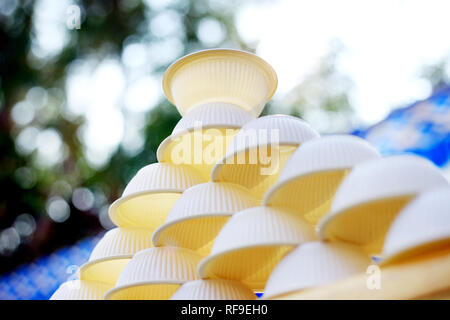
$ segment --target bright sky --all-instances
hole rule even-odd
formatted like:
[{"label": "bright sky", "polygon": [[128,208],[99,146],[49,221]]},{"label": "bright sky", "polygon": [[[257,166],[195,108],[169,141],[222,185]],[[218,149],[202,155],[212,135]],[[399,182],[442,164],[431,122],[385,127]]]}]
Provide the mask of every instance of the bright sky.
[{"label": "bright sky", "polygon": [[337,39],[344,44],[346,50],[338,62],[339,71],[350,76],[356,86],[351,96],[359,118],[364,124],[371,124],[384,118],[391,108],[428,97],[431,89],[426,81],[418,77],[422,66],[436,63],[450,53],[450,0],[386,0],[370,1],[346,0],[342,1],[328,0],[305,1],[279,0],[280,1],[253,2],[240,9],[237,19],[238,30],[246,41],[258,41],[257,54],[264,58],[273,65],[279,76],[279,87],[275,99],[279,98],[300,81],[309,72],[314,68],[318,61],[328,50],[330,40]]}]

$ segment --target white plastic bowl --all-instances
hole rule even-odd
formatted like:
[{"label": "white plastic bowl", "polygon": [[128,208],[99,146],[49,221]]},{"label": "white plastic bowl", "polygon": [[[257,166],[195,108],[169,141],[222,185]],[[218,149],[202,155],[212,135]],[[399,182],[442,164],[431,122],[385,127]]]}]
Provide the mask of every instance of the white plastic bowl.
[{"label": "white plastic bowl", "polygon": [[182,283],[199,279],[196,271],[197,265],[202,256],[188,249],[167,246],[165,247],[151,248],[136,253],[124,269],[119,277],[115,287],[105,294],[105,299],[110,300],[140,300],[169,299]]},{"label": "white plastic bowl", "polygon": [[81,266],[79,271],[81,280],[95,281],[102,282],[114,285],[123,269],[135,253],[152,246],[152,230],[142,229],[118,228],[114,228],[106,233],[100,241],[96,245],[91,254],[88,262]]},{"label": "white plastic bowl", "polygon": [[371,262],[368,256],[357,247],[352,245],[338,243],[310,242],[298,246],[295,250],[286,255],[274,269],[267,282],[264,292],[263,298],[273,298],[277,296],[291,292],[329,284],[346,278],[359,273],[364,273]]},{"label": "white plastic bowl", "polygon": [[256,300],[256,295],[250,289],[238,281],[219,279],[212,279],[210,280],[197,280],[184,283],[174,294],[169,300]]},{"label": "white plastic bowl", "polygon": [[225,103],[209,103],[192,108],[185,116],[183,116],[175,127],[171,135],[164,140],[158,148],[157,153],[158,162],[166,162],[174,164],[182,164],[192,166],[199,171],[209,180],[212,166],[224,156],[228,144],[240,128],[246,123],[255,118],[243,109],[237,106]]},{"label": "white plastic bowl", "polygon": [[272,115],[259,118],[249,122],[237,133],[228,147],[225,157],[214,166],[211,173],[211,180],[217,182],[230,182],[242,185],[247,188],[259,198],[261,199],[268,188],[272,186],[276,181],[279,173],[287,160],[300,144],[319,137],[318,133],[314,130],[305,122],[295,117],[284,115]]},{"label": "white plastic bowl", "polygon": [[443,188],[424,193],[418,197],[402,210],[393,222],[386,237],[383,249],[383,258],[382,263],[385,264],[415,257],[425,253],[436,251],[443,247],[450,248],[450,188]]},{"label": "white plastic bowl", "polygon": [[329,211],[332,199],[339,185],[351,169],[357,164],[380,157],[379,153],[366,141],[353,135],[332,135],[307,141],[298,148],[289,159],[280,173],[277,183],[267,191],[264,197],[264,205],[290,208],[308,221],[314,224],[325,214]]},{"label": "white plastic bowl", "polygon": [[165,245],[178,246],[191,249],[197,251],[202,254],[208,254],[215,238],[222,227],[227,221],[232,214],[250,207],[254,207],[258,205],[258,200],[253,196],[243,187],[235,184],[227,183],[216,183],[210,182],[194,186],[186,190],[172,208],[164,224],[157,229],[153,235],[153,243],[157,246]]},{"label": "white plastic bowl", "polygon": [[418,156],[406,155],[399,155],[365,162],[356,166],[347,176],[339,187],[333,200],[330,212],[319,221],[318,230],[321,239],[328,239],[352,243],[364,246],[370,254],[380,254],[385,236],[391,223],[395,217],[411,199],[420,193],[433,188],[448,186],[448,182],[437,167],[427,160]]},{"label": "white plastic bowl", "polygon": [[190,109],[198,105],[213,102],[222,102],[237,105],[255,116],[260,114],[265,104],[273,95],[277,86],[277,77],[275,71],[267,62],[253,54],[243,51],[228,49],[211,49],[197,52],[186,56],[174,62],[165,72],[163,80],[163,89],[168,100],[174,104],[182,115],[186,114]]},{"label": "white plastic bowl", "polygon": [[71,280],[63,283],[53,294],[50,298],[50,300],[103,300],[103,297],[106,291],[108,291],[113,286],[104,283],[88,281],[75,280]]},{"label": "white plastic bowl", "polygon": [[316,237],[312,228],[309,224],[293,214],[279,209],[264,207],[256,207],[247,209],[233,215],[220,232],[215,241],[210,255],[201,261],[198,271],[202,278],[220,278],[240,281],[254,290],[260,291],[264,288],[266,280],[274,267],[282,257],[300,243],[314,241]]},{"label": "white plastic bowl", "polygon": [[117,225],[121,227],[142,228],[155,229],[164,222],[165,218],[175,202],[180,196],[183,191],[192,186],[206,181],[198,171],[187,166],[180,165],[176,166],[168,163],[154,163],[141,168],[127,185],[121,197],[112,204],[109,211],[109,215],[112,221]]}]

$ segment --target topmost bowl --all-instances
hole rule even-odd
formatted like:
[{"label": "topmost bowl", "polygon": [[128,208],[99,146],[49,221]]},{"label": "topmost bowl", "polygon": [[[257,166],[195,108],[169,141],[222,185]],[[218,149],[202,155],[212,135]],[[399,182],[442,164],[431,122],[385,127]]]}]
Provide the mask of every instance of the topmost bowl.
[{"label": "topmost bowl", "polygon": [[174,104],[182,115],[195,106],[212,102],[222,102],[236,105],[248,111],[255,116],[259,116],[265,104],[273,95],[277,86],[277,77],[275,71],[267,62],[255,55],[247,52],[229,49],[212,49],[197,52],[186,56],[174,62],[165,72],[163,80],[163,90],[168,100]]}]

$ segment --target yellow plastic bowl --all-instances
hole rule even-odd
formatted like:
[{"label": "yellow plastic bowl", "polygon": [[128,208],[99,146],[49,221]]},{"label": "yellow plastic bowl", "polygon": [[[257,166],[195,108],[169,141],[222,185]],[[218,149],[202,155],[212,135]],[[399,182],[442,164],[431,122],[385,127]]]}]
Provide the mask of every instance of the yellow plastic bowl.
[{"label": "yellow plastic bowl", "polygon": [[187,282],[180,287],[170,299],[171,300],[255,300],[256,296],[253,291],[238,281],[219,279],[212,279],[210,280],[199,280]]},{"label": "yellow plastic bowl", "polygon": [[282,259],[284,255],[301,243],[317,240],[314,231],[310,224],[290,212],[266,207],[256,207],[247,209],[233,215],[217,236],[209,256],[202,260],[198,269],[199,275],[203,278],[210,278],[215,279],[220,278],[240,281],[257,292],[261,292],[264,288],[266,281],[275,265]]},{"label": "yellow plastic bowl", "polygon": [[109,211],[109,215],[112,221],[118,226],[123,227],[155,229],[163,223],[174,203],[180,196],[183,191],[192,186],[206,181],[199,172],[192,168],[182,165],[174,165],[166,163],[154,163],[141,168],[128,184],[123,193],[122,197],[115,201],[111,206]]},{"label": "yellow plastic bowl", "polygon": [[389,230],[384,243],[381,264],[397,263],[400,261],[407,260],[425,253],[441,249],[446,247],[450,247],[450,188],[441,188],[443,189],[432,190],[419,196],[401,211],[392,224]]},{"label": "yellow plastic bowl", "polygon": [[152,248],[137,252],[125,267],[117,281],[116,286],[105,294],[105,299],[110,300],[152,300],[169,299],[182,283],[199,279],[196,270],[199,261],[201,260],[202,256],[188,249],[167,246],[165,247]]},{"label": "yellow plastic bowl", "polygon": [[177,246],[191,249],[197,251],[202,254],[208,254],[217,235],[223,226],[233,214],[244,209],[257,206],[259,201],[247,190],[243,187],[235,184],[227,183],[210,183],[201,184],[194,186],[186,190],[174,205],[167,218],[164,224],[157,229],[153,235],[153,242],[156,246],[167,245]]},{"label": "yellow plastic bowl", "polygon": [[181,164],[188,165],[196,169],[204,175],[207,180],[209,180],[212,166],[224,156],[228,144],[241,127],[246,123],[254,119],[248,112],[237,106],[224,103],[209,103],[192,108],[176,125],[171,135],[164,140],[158,148],[157,153],[158,162],[166,162],[174,164]]},{"label": "yellow plastic bowl", "polygon": [[383,242],[390,225],[399,212],[418,194],[433,188],[448,186],[448,182],[437,167],[427,160],[418,156],[406,155],[400,155],[383,158],[359,164],[348,174],[338,189],[332,203],[331,211],[318,222],[318,231],[321,239],[328,239],[336,241],[343,241],[363,246],[369,254],[377,255],[381,253]]},{"label": "yellow plastic bowl", "polygon": [[279,174],[287,160],[297,148],[301,144],[309,140],[314,139],[319,137],[318,133],[311,128],[307,123],[295,117],[284,115],[271,115],[259,118],[252,121],[243,126],[233,139],[228,148],[225,157],[215,165],[211,173],[211,180],[217,182],[229,182],[239,184],[247,188],[257,197],[261,200],[266,191],[276,182]]},{"label": "yellow plastic bowl", "polygon": [[152,247],[152,243],[151,239],[153,230],[141,229],[119,228],[114,228],[106,233],[102,239],[96,245],[91,254],[88,262],[81,266],[79,271],[81,280],[95,281],[102,282],[114,285],[123,269],[135,253],[144,249]]},{"label": "yellow plastic bowl", "polygon": [[379,158],[379,153],[363,139],[349,135],[332,135],[318,139],[314,139],[306,142],[299,147],[288,160],[280,174],[277,183],[267,191],[264,197],[263,204],[268,206],[283,207],[289,208],[311,223],[316,224],[321,217],[329,211],[332,199],[339,185],[351,169],[359,163]]},{"label": "yellow plastic bowl", "polygon": [[56,290],[50,298],[50,300],[103,300],[104,294],[113,286],[103,283],[90,281],[72,280],[64,283]]},{"label": "yellow plastic bowl", "polygon": [[299,290],[326,285],[349,277],[361,273],[365,273],[371,262],[370,258],[356,246],[340,243],[310,242],[299,246],[283,258],[270,275],[265,288],[263,298],[273,298],[280,295]]},{"label": "yellow plastic bowl", "polygon": [[277,86],[277,76],[272,67],[262,59],[253,54],[243,51],[228,49],[211,49],[197,52],[183,57],[172,64],[164,74],[163,83],[163,90],[168,100],[174,104],[182,115],[186,114],[189,109],[198,105],[213,102],[222,102],[237,105],[256,116],[260,114],[265,104],[273,95]]},{"label": "yellow plastic bowl", "polygon": [[380,266],[379,276],[381,287],[379,288],[368,289],[368,277],[373,276],[377,277],[375,273],[362,273],[330,284],[302,290],[274,297],[276,299],[313,300],[354,300],[358,299],[367,300],[376,300],[380,299],[384,300],[427,299],[447,299],[450,295],[450,278],[448,275],[450,268],[450,247],[446,249],[431,253],[427,255],[404,261],[403,263],[384,266]]}]

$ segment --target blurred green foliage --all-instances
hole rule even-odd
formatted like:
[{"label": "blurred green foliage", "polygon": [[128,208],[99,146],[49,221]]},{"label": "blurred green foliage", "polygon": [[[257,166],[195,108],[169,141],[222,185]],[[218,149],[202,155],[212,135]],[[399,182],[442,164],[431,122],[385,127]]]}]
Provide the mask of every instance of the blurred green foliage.
[{"label": "blurred green foliage", "polygon": [[[210,1],[202,0],[178,1],[90,0],[69,2],[65,5],[75,4],[81,8],[81,29],[67,30],[68,39],[60,51],[50,56],[40,56],[33,51],[36,34],[36,21],[38,13],[40,1],[8,1],[0,4],[0,153],[0,272],[8,271],[20,263],[29,261],[39,255],[50,252],[62,245],[69,244],[84,236],[98,232],[101,228],[98,218],[102,208],[120,195],[126,183],[140,167],[156,161],[156,150],[160,142],[169,135],[180,116],[174,107],[164,100],[145,114],[144,145],[138,153],[130,155],[119,146],[102,168],[93,167],[88,161],[78,131],[85,121],[82,116],[72,117],[65,116],[67,97],[65,90],[68,68],[72,62],[85,59],[95,53],[99,62],[104,57],[118,57],[122,55],[125,43],[132,37],[148,44],[161,39],[151,33],[148,27],[155,15],[165,10],[175,10],[182,18],[182,34],[177,35],[183,42],[183,47],[178,56],[200,49],[207,48],[198,38],[198,22],[207,17],[218,20],[225,29],[225,38],[217,45],[253,50],[243,44],[234,28],[232,7],[239,1]],[[47,104],[43,107],[46,114],[50,108],[54,114],[43,120],[36,117],[25,126],[38,126],[40,130],[51,128],[57,131],[61,137],[65,154],[63,160],[49,167],[37,165],[36,150],[28,154],[18,151],[16,139],[24,126],[16,125],[11,117],[11,111],[15,104],[23,100],[32,87],[44,88],[47,95]],[[59,224],[48,217],[48,200],[54,196],[63,198],[70,205],[70,217]],[[81,210],[73,205],[71,199],[73,190],[81,186],[101,195],[89,210]],[[9,232],[14,225],[18,226],[17,217],[25,213],[32,215],[36,223],[31,234]],[[156,74],[164,72],[168,63],[148,69],[148,73]]]}]

